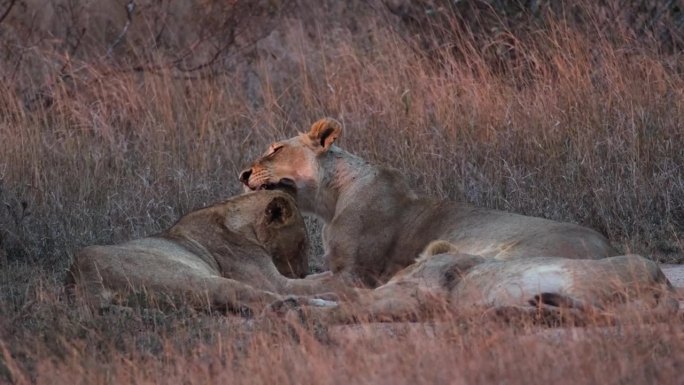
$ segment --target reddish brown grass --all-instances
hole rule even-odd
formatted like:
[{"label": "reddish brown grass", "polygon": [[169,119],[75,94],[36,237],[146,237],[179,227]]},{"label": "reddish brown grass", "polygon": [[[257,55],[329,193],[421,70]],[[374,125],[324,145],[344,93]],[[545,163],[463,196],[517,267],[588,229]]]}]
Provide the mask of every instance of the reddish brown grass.
[{"label": "reddish brown grass", "polygon": [[[126,19],[119,3],[86,6],[77,1],[23,2],[1,24],[0,100],[0,383],[178,383],[229,382],[252,383],[683,383],[684,342],[681,319],[660,325],[628,325],[618,333],[582,331],[583,338],[571,339],[572,332],[559,332],[557,339],[537,336],[550,331],[536,326],[515,327],[463,319],[432,332],[414,330],[404,336],[381,331],[362,339],[297,326],[177,312],[164,315],[107,315],[87,320],[64,303],[60,288],[64,270],[75,250],[90,243],[110,243],[159,231],[187,211],[240,192],[237,172],[275,139],[292,135],[323,115],[336,117],[346,125],[339,145],[374,162],[397,167],[424,193],[474,204],[587,225],[607,235],[623,252],[636,252],[664,260],[681,261],[684,244],[684,84],[681,55],[584,3],[585,11],[596,19],[582,26],[557,16],[519,28],[498,27],[488,33],[450,34],[438,28],[419,36],[377,5],[305,2],[276,14],[268,7],[246,10],[233,48],[204,71],[185,72],[165,65],[190,47],[195,49],[183,69],[207,62],[223,35],[210,36],[193,46],[208,28],[227,33],[219,15],[232,10],[213,3],[139,3],[133,25],[123,42],[106,55]],[[170,20],[157,40],[154,36],[166,11]],[[448,28],[462,28],[460,21],[446,17]]]}]

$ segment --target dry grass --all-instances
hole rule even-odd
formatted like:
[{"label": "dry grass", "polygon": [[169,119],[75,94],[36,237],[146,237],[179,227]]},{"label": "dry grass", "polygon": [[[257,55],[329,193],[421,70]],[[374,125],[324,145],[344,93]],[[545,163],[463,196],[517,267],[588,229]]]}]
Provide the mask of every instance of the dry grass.
[{"label": "dry grass", "polygon": [[[142,2],[127,39],[106,56],[126,17],[119,7],[47,7],[27,2],[27,8],[16,7],[0,25],[4,40],[0,68],[0,294],[0,382],[100,383],[266,382],[356,383],[439,382],[470,383],[682,383],[682,321],[648,328],[628,327],[620,337],[602,334],[566,343],[518,337],[531,331],[465,320],[432,333],[435,339],[416,333],[404,337],[334,342],[318,332],[217,316],[178,314],[141,317],[108,315],[92,320],[83,319],[62,301],[59,284],[72,253],[82,245],[114,242],[153,233],[171,224],[181,213],[239,192],[237,172],[275,139],[292,135],[322,116],[335,116],[346,125],[340,145],[370,160],[398,168],[423,192],[488,207],[584,224],[605,233],[621,250],[681,262],[684,248],[684,83],[681,52],[669,50],[611,20],[611,29],[598,11],[587,29],[557,17],[516,30],[501,28],[489,34],[434,34],[434,46],[395,31],[403,27],[379,6],[327,4],[319,7],[305,2],[258,28],[247,22],[235,49],[205,71],[183,72],[176,68],[157,68],[203,33],[190,17],[214,13],[172,8],[176,19],[187,13],[182,25],[168,24],[161,39],[150,38],[158,8]],[[212,56],[212,39],[200,45],[188,68]],[[79,28],[64,28],[68,21],[87,30],[79,40]],[[150,64],[146,71],[131,70],[141,62]],[[447,19],[452,29],[463,28],[459,21]]]},{"label": "dry grass", "polygon": [[4,363],[1,374],[14,383],[74,384],[165,383],[169,384],[214,383],[344,384],[349,383],[387,384],[420,383],[500,383],[523,384],[551,382],[561,384],[594,383],[616,384],[639,383],[680,384],[682,380],[684,326],[681,321],[654,325],[631,324],[617,329],[592,327],[563,329],[549,329],[528,324],[510,325],[483,321],[478,318],[454,318],[449,323],[426,324],[374,324],[328,327],[312,326],[308,328],[280,319],[245,320],[231,317],[198,315],[182,312],[164,315],[139,312],[132,315],[105,314],[94,319],[79,318],[54,299],[24,309],[12,323],[3,323],[4,341],[14,342],[13,354],[3,345]]}]

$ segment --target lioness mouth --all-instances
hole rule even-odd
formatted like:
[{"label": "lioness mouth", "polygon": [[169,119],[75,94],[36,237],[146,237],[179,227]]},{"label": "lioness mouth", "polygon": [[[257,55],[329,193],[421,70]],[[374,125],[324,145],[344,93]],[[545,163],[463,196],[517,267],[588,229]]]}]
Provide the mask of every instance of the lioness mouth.
[{"label": "lioness mouth", "polygon": [[283,178],[276,183],[265,183],[256,188],[257,191],[262,190],[282,190],[291,193],[296,193],[296,187],[295,182],[291,179],[287,178]]}]

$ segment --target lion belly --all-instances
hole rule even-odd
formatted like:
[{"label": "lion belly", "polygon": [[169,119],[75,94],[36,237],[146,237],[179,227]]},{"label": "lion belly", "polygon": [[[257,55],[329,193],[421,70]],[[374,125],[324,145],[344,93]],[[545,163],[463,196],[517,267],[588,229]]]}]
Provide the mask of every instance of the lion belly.
[{"label": "lion belly", "polygon": [[456,286],[452,292],[452,304],[456,306],[483,306],[487,307],[510,306],[529,306],[540,293],[552,293],[565,294],[573,284],[567,270],[562,263],[552,263],[546,258],[530,258],[530,259],[511,261],[489,261],[473,267]]},{"label": "lion belly", "polygon": [[507,306],[536,306],[542,303],[551,305],[587,308],[600,308],[625,303],[640,303],[646,308],[654,308],[660,305],[672,308],[668,295],[672,291],[669,283],[655,263],[638,255],[612,257],[600,260],[578,260],[550,257],[541,257],[503,261],[489,261],[473,267],[452,290],[451,301],[454,306],[474,306],[494,307]]}]

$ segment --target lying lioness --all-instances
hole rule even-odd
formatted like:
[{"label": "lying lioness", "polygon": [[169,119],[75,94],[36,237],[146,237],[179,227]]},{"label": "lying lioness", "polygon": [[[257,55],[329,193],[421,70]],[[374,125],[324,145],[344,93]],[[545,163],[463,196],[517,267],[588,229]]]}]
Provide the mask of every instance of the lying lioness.
[{"label": "lying lioness", "polygon": [[[307,237],[303,220],[292,198],[283,192],[265,191],[235,197],[224,202],[192,212],[182,217],[169,229],[157,235],[110,246],[90,246],[77,253],[67,278],[81,290],[90,306],[105,307],[122,294],[144,291],[173,300],[183,299],[196,308],[235,310],[245,307],[252,309],[283,299],[284,294],[318,294],[330,291],[322,282],[287,278],[304,276],[307,271]],[[320,304],[322,302],[294,297],[306,303]]]},{"label": "lying lioness", "polygon": [[449,241],[462,253],[503,260],[539,256],[549,256],[571,258],[604,258],[617,254],[606,238],[591,229],[576,225],[498,211],[477,208],[446,201],[438,201],[417,196],[397,171],[372,165],[334,145],[341,132],[341,124],[332,119],[322,119],[313,124],[309,132],[289,139],[271,144],[265,155],[255,161],[251,167],[241,173],[240,179],[249,190],[282,189],[294,194],[301,211],[319,216],[325,223],[323,237],[326,256],[333,273],[349,282],[360,280],[365,285],[376,286],[389,280],[396,272],[412,263],[418,254],[433,240],[442,239]]},{"label": "lying lioness", "polygon": [[354,301],[341,303],[339,307],[326,309],[308,309],[310,315],[315,315],[331,323],[341,322],[413,319],[422,320],[439,314],[490,313],[515,311],[518,315],[535,314],[542,309],[547,314],[571,315],[573,319],[606,319],[615,320],[635,316],[640,319],[653,316],[667,316],[676,313],[678,305],[673,288],[656,263],[636,255],[615,256],[599,260],[586,260],[551,257],[535,257],[502,261],[459,253],[457,248],[443,240],[431,243],[416,262],[398,273],[387,283],[361,296]]}]

